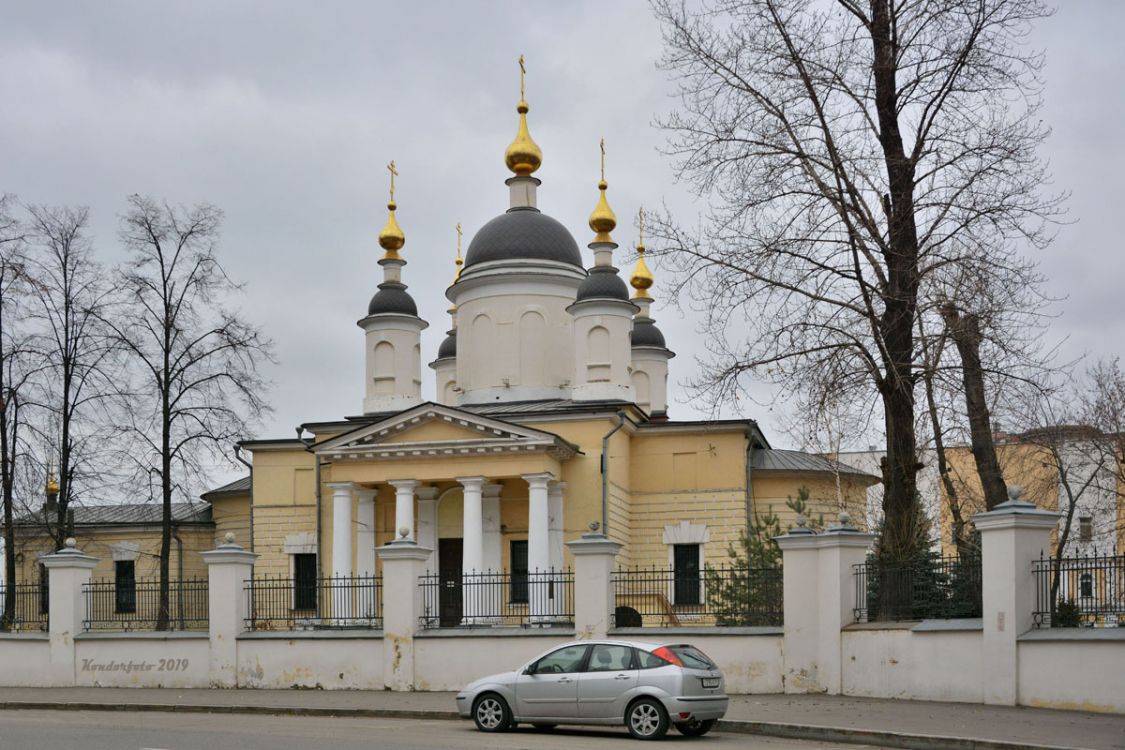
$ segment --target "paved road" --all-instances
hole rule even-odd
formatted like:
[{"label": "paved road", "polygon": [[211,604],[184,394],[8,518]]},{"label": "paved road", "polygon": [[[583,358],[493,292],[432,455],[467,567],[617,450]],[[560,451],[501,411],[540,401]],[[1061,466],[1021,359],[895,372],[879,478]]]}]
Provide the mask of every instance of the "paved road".
[{"label": "paved road", "polygon": [[[527,729],[494,736],[478,732],[469,722],[423,720],[287,717],[129,712],[28,711],[0,711],[0,750],[226,750],[377,750],[445,750],[451,748],[517,748],[529,750],[564,750],[610,748],[625,750],[640,745],[623,730],[560,729],[546,734]],[[860,745],[839,746],[720,733],[697,739],[681,738],[673,731],[660,748],[796,750],[860,750]]]}]

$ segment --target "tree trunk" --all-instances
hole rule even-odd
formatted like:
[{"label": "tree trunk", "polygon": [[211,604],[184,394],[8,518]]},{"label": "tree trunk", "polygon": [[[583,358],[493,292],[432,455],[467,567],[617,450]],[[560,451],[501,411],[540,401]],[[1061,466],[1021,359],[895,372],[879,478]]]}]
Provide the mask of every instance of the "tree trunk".
[{"label": "tree trunk", "polygon": [[936,362],[927,361],[924,382],[931,426],[934,436],[934,446],[939,476],[946,494],[951,517],[952,537],[960,559],[965,561],[970,555],[975,555],[977,551],[966,536],[966,523],[963,516],[959,496],[950,474],[937,407],[933,383],[933,372]]},{"label": "tree trunk", "polygon": [[947,303],[940,309],[947,328],[957,347],[961,359],[967,414],[970,428],[971,446],[978,474],[981,482],[986,508],[990,510],[1007,500],[1007,490],[997,456],[985,391],[983,368],[979,352],[982,339],[978,316],[970,313],[962,315],[952,303]]}]

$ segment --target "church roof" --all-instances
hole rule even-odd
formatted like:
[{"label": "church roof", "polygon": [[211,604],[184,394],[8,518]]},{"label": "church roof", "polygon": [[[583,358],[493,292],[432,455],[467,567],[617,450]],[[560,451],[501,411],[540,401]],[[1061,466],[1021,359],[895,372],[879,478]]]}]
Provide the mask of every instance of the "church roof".
[{"label": "church roof", "polygon": [[237,495],[251,492],[251,477],[247,475],[222,486],[210,490],[202,494],[201,498],[205,500],[218,496]]},{"label": "church roof", "polygon": [[406,286],[400,283],[385,282],[379,285],[379,289],[372,298],[368,307],[368,315],[384,314],[389,313],[416,316],[418,313],[416,303],[406,290]]},{"label": "church roof", "polygon": [[516,259],[549,260],[582,267],[582,259],[577,243],[564,225],[534,208],[524,206],[513,208],[486,223],[473,238],[465,255],[465,269],[483,262]]},{"label": "church roof", "polygon": [[452,357],[456,357],[456,337],[455,333],[450,333],[443,341],[439,347],[437,357],[439,359]]},{"label": "church roof", "polygon": [[822,456],[798,451],[774,449],[754,450],[751,467],[755,470],[776,471],[809,472],[835,473],[871,476],[868,472]]},{"label": "church roof", "polygon": [[579,286],[576,296],[577,301],[592,299],[609,299],[625,301],[629,300],[628,288],[625,283],[618,275],[616,269],[611,266],[596,266],[589,270],[588,276]]},{"label": "church roof", "polygon": [[666,342],[662,333],[657,327],[652,319],[642,318],[635,318],[633,329],[631,335],[631,346],[635,347],[648,346],[646,347],[666,348]]},{"label": "church roof", "polygon": [[[91,505],[87,506],[72,505],[69,510],[73,512],[75,526],[153,525],[161,523],[163,510],[159,502],[140,504]],[[176,523],[210,523],[212,519],[210,506],[203,503],[171,503],[172,521]],[[35,513],[17,520],[17,525],[30,525],[40,521],[39,513]]]}]

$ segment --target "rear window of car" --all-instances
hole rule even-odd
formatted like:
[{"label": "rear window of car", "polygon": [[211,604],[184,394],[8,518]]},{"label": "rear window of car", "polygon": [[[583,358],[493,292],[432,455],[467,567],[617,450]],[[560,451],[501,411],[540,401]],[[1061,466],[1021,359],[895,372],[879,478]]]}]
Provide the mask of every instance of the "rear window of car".
[{"label": "rear window of car", "polygon": [[638,660],[638,665],[640,669],[650,669],[657,668],[669,665],[671,663],[654,654],[638,648],[635,652]]},{"label": "rear window of car", "polygon": [[685,667],[696,669],[714,669],[716,665],[700,650],[690,645],[673,645],[668,647],[670,651],[680,658]]}]

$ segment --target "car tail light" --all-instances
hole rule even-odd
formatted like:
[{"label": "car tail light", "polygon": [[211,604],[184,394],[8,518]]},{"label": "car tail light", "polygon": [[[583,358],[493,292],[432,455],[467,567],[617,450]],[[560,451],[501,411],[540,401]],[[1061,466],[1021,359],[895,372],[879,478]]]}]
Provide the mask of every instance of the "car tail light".
[{"label": "car tail light", "polygon": [[676,666],[683,667],[683,663],[681,659],[667,647],[661,647],[651,652],[656,656]]}]

